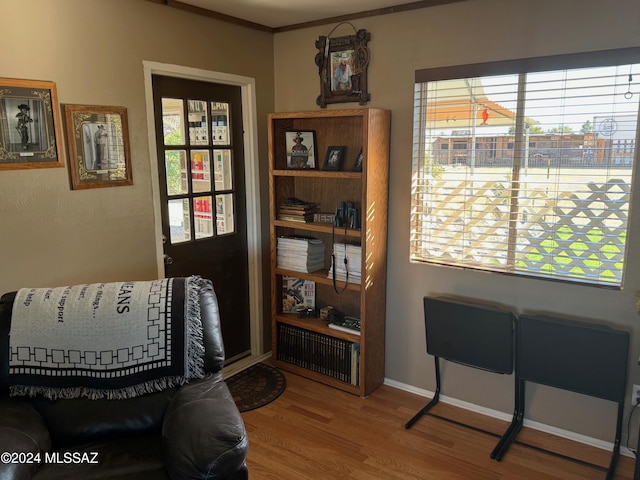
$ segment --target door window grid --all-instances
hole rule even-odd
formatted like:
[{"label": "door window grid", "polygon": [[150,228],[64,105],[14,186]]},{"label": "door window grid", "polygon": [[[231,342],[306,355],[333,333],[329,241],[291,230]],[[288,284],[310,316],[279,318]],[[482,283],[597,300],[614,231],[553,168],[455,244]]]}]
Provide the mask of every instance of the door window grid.
[{"label": "door window grid", "polygon": [[[165,164],[170,229],[170,240],[172,244],[183,243],[216,236],[233,234],[236,230],[235,223],[232,151],[230,141],[229,103],[211,102],[208,110],[206,101],[162,98],[163,129],[165,150]],[[185,112],[188,119],[188,144],[185,145],[184,125]],[[213,221],[213,201],[215,197],[216,221]],[[211,126],[211,144],[209,144],[209,122]],[[216,146],[216,149],[204,149],[203,146]],[[174,146],[183,146],[187,149],[175,149]]]},{"label": "door window grid", "polygon": [[198,193],[211,192],[211,166],[209,150],[191,150],[191,176],[194,193]]},{"label": "door window grid", "polygon": [[189,143],[194,146],[201,145],[205,146],[209,144],[209,132],[207,118],[207,102],[198,100],[188,100],[189,139]]}]

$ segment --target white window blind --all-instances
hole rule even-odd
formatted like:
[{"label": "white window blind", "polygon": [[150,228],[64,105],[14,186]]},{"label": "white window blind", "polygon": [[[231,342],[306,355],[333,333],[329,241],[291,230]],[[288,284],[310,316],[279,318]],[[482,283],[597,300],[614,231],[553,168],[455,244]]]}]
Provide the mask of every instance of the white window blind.
[{"label": "white window blind", "polygon": [[616,286],[622,285],[633,167],[637,159],[636,149],[639,100],[640,64],[628,64],[508,73],[508,66],[500,65],[501,74],[457,78],[442,68],[444,80],[416,81],[415,90],[410,260]]}]

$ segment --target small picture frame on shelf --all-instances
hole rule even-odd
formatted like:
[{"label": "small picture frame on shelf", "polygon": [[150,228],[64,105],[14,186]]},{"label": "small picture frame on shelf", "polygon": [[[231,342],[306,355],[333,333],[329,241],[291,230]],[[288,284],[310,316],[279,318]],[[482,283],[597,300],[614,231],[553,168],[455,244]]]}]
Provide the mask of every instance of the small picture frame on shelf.
[{"label": "small picture frame on shelf", "polygon": [[287,161],[286,166],[287,169],[317,169],[315,152],[316,150],[315,131],[289,131],[285,132],[286,142]]},{"label": "small picture frame on shelf", "polygon": [[363,149],[360,149],[360,150],[353,166],[352,171],[357,172],[362,172],[364,158]]},{"label": "small picture frame on shelf", "polygon": [[325,161],[323,169],[330,171],[337,171],[341,170],[342,163],[345,150],[346,147],[342,146],[330,146],[327,150]]}]

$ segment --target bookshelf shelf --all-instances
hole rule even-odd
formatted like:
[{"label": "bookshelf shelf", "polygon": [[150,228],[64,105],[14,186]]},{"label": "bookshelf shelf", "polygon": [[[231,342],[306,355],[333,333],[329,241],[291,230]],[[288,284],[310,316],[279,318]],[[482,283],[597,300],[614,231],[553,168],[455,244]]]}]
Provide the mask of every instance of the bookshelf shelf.
[{"label": "bookshelf shelf", "polygon": [[358,395],[360,394],[360,386],[355,386],[350,384],[327,376],[310,370],[305,368],[283,362],[274,362],[277,366],[290,372],[333,387]]},{"label": "bookshelf shelf", "polygon": [[[368,395],[382,384],[384,379],[387,215],[390,120],[390,111],[366,108],[327,111],[274,113],[269,115],[269,164],[272,348],[274,364],[280,368],[361,396]],[[283,313],[283,276],[316,282],[316,307],[332,306],[342,313],[360,319],[362,326],[361,335],[330,329],[327,322],[318,318],[300,318],[295,314]],[[325,247],[325,269],[310,273],[303,273],[277,267],[277,239],[283,236],[309,236],[323,240]],[[277,220],[280,207],[292,197],[316,204],[321,213],[334,213],[341,202],[352,202],[359,211],[361,229],[334,228],[328,223]],[[332,258],[333,242],[361,245],[360,271],[363,285],[337,280],[337,292],[329,275]],[[291,170],[286,168],[288,147],[285,132],[293,131],[315,131],[317,170]],[[320,171],[329,146],[345,146],[343,171]],[[362,172],[351,171],[361,150],[364,156]],[[334,370],[335,364],[347,363],[345,355],[353,359],[347,372]],[[339,361],[333,352],[332,344],[342,352]],[[296,342],[296,335],[304,336],[305,342]]]},{"label": "bookshelf shelf", "polygon": [[[315,232],[332,233],[332,225],[330,224],[313,222],[295,222],[279,220],[274,220],[273,222],[276,227],[282,227]],[[347,237],[360,238],[361,236],[361,231],[357,230],[347,229],[346,232]],[[343,237],[345,234],[345,229],[338,226],[335,230],[336,236]]]},{"label": "bookshelf shelf", "polygon": [[342,171],[338,172],[330,171],[308,170],[273,170],[273,176],[292,177],[300,177],[323,178],[331,179],[332,178],[339,178],[360,179],[363,175],[359,172],[346,172]]},{"label": "bookshelf shelf", "polygon": [[352,334],[329,328],[327,322],[318,318],[300,318],[295,314],[280,314],[276,316],[276,321],[301,328],[307,329],[315,332],[340,338],[356,343],[360,343],[360,335]]}]

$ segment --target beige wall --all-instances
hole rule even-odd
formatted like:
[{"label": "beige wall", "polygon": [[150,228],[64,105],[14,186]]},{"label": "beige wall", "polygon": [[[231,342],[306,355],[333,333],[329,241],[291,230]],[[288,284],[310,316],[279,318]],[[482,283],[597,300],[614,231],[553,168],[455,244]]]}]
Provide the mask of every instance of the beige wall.
[{"label": "beige wall", "polygon": [[[0,0],[3,18],[8,19],[0,33],[1,77],[56,81],[60,102],[124,106],[128,108],[134,186],[71,192],[66,169],[0,171],[0,293],[25,286],[61,285],[81,282],[152,278],[156,277],[152,199],[142,61],[147,60],[252,77],[256,79],[262,205],[267,205],[266,146],[266,112],[316,109],[319,81],[314,61],[316,37],[327,34],[334,25],[272,35],[230,25],[140,0],[30,0],[26,17],[24,2]],[[369,75],[370,106],[391,109],[392,117],[387,313],[386,378],[427,390],[435,389],[432,365],[425,352],[421,298],[429,293],[453,293],[506,303],[522,311],[540,308],[605,321],[633,331],[629,383],[640,383],[637,360],[639,353],[635,291],[640,290],[639,199],[634,202],[624,291],[618,291],[409,264],[408,259],[413,77],[416,69],[496,60],[640,45],[640,5],[634,0],[616,0],[616,8],[599,0],[482,0],[473,1],[353,21],[357,28],[365,28],[372,33]],[[612,440],[615,413],[609,403],[533,385],[527,392],[527,418],[604,440]],[[509,414],[512,409],[512,379],[449,364],[443,370],[444,394]],[[343,25],[334,35],[348,35],[351,29]],[[350,108],[358,104],[341,104],[329,108]]]},{"label": "beige wall", "polygon": [[[60,103],[122,106],[127,107],[134,186],[70,191],[67,168],[0,171],[0,250],[2,269],[0,292],[28,286],[54,286],[84,282],[157,278],[153,209],[143,69],[144,60],[252,77],[256,82],[260,153],[266,158],[266,114],[273,109],[273,50],[271,34],[248,29],[141,0],[31,0],[26,4],[9,0],[0,0],[0,10],[5,21],[0,32],[0,77],[47,80],[56,82]],[[266,179],[266,168],[261,174]]]},{"label": "beige wall", "polygon": [[[422,304],[422,296],[435,293],[448,293],[489,300],[512,306],[520,312],[539,309],[608,322],[633,332],[629,368],[629,383],[640,383],[640,374],[636,362],[640,350],[635,292],[640,289],[640,236],[640,196],[636,195],[631,226],[624,291],[618,291],[409,263],[410,198],[413,83],[415,70],[436,67],[640,45],[640,3],[635,0],[604,2],[600,0],[473,0],[466,2],[352,21],[356,28],[364,28],[371,32],[369,77],[370,106],[391,109],[392,115],[386,349],[386,378],[433,392],[435,385],[432,359],[426,356]],[[329,33],[333,25],[276,34],[275,39],[275,94],[277,111],[316,110],[315,100],[319,92],[319,78],[314,62],[316,38]],[[528,385],[526,418],[612,442],[615,422],[615,409],[611,403],[534,385]],[[443,394],[509,414],[513,411],[513,379],[447,363],[443,371]],[[343,25],[332,36],[349,35],[353,30]],[[337,104],[328,108],[351,108],[358,104]]]}]

